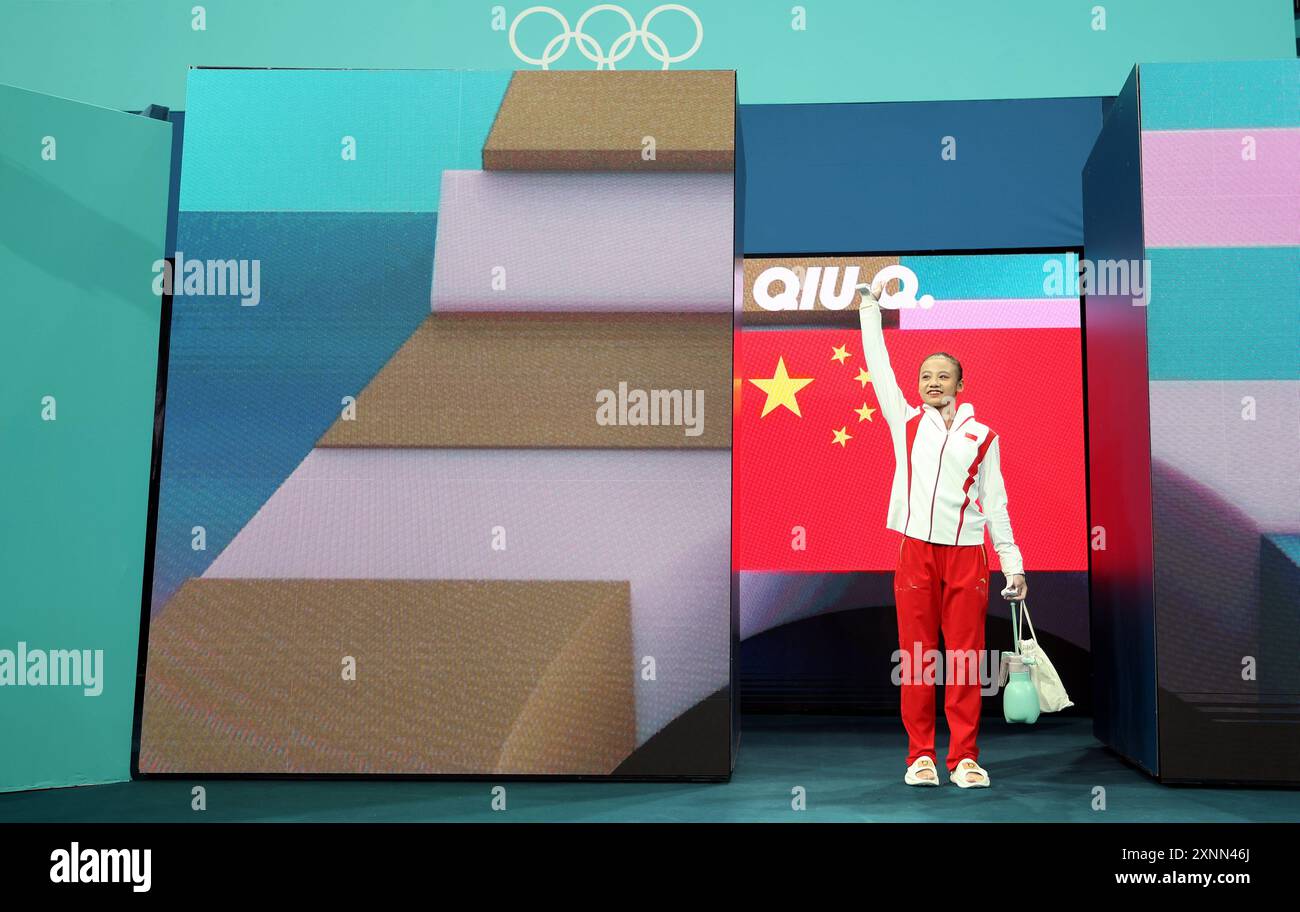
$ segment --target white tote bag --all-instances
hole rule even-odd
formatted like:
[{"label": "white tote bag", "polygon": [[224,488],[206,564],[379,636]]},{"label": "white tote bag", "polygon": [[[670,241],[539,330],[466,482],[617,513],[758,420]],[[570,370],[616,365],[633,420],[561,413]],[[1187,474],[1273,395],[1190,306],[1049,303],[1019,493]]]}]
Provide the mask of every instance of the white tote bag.
[{"label": "white tote bag", "polygon": [[1070,707],[1074,705],[1070,699],[1054,667],[1043,649],[1037,644],[1031,619],[1025,601],[1020,601],[1020,611],[1030,631],[1030,637],[1020,639],[1018,646],[1019,654],[1028,666],[1031,680],[1037,690],[1041,712],[1056,712]]}]

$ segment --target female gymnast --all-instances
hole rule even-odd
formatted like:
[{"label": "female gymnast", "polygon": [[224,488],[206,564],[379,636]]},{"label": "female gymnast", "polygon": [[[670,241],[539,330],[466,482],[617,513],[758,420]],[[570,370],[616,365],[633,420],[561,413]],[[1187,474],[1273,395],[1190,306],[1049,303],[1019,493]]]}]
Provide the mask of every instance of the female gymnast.
[{"label": "female gymnast", "polygon": [[988,787],[991,779],[978,762],[977,738],[981,704],[980,660],[984,650],[989,576],[984,541],[986,524],[1009,585],[1001,593],[1007,599],[1024,599],[1028,591],[1021,554],[1013,539],[1000,463],[1000,439],[989,427],[975,420],[973,406],[956,401],[964,386],[960,361],[943,351],[930,355],[921,363],[918,380],[919,407],[910,404],[895,380],[884,342],[879,301],[885,287],[879,281],[861,287],[860,317],[867,368],[893,440],[895,469],[886,526],[903,534],[894,582],[900,649],[908,656],[901,694],[901,715],[909,740],[905,783],[920,786],[939,786],[934,758],[935,710],[934,682],[925,683],[917,659],[936,651],[941,630],[948,660],[944,662],[945,712],[951,735],[946,764],[951,782],[963,788]]}]

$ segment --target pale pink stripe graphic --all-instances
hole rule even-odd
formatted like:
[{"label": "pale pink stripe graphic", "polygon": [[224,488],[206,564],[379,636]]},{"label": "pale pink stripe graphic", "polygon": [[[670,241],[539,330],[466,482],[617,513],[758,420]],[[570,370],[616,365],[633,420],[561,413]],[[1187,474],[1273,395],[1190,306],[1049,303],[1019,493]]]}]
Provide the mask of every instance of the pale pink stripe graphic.
[{"label": "pale pink stripe graphic", "polygon": [[[1146,243],[1152,247],[1300,245],[1300,129],[1235,129],[1231,130],[1145,131],[1142,135],[1143,196]],[[1247,137],[1254,141],[1254,159],[1243,159]]]},{"label": "pale pink stripe graphic", "polygon": [[1078,298],[1060,297],[1035,299],[937,299],[931,308],[925,309],[919,307],[900,310],[900,329],[959,329],[1078,328],[1080,324],[1080,304]]},{"label": "pale pink stripe graphic", "polygon": [[726,312],[733,304],[733,277],[726,265],[734,260],[734,176],[730,173],[593,173],[466,171],[443,171],[433,277],[432,304],[433,311],[652,312]]}]

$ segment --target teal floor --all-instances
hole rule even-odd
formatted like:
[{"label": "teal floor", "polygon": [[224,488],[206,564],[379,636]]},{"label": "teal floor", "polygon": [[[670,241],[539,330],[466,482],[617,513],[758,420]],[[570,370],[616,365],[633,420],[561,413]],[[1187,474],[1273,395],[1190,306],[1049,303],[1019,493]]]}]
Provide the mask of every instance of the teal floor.
[{"label": "teal floor", "polygon": [[[1159,785],[1100,745],[1091,735],[1091,719],[1045,718],[1032,728],[986,718],[980,730],[981,763],[990,773],[992,787],[965,791],[945,781],[940,788],[909,788],[902,783],[904,741],[898,719],[815,716],[745,716],[739,758],[731,782],[718,784],[664,784],[597,782],[299,781],[206,781],[208,810],[190,811],[192,781],[152,781],[0,794],[0,821],[95,822],[144,821],[308,821],[830,822],[980,822],[984,821],[1197,822],[1300,821],[1300,790],[1203,788]],[[492,812],[490,791],[497,783],[507,786],[507,810]],[[806,794],[806,810],[794,811],[791,804],[797,786]],[[941,721],[938,745],[941,759],[948,740]],[[1105,810],[1095,809],[1097,788],[1104,789]]]}]

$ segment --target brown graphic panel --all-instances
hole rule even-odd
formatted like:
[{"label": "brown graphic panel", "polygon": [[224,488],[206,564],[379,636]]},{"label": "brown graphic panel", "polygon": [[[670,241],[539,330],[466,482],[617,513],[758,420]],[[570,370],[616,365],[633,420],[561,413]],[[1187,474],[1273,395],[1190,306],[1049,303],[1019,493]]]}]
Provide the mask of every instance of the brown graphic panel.
[{"label": "brown graphic panel", "polygon": [[[733,71],[627,71],[517,71],[513,76],[483,151],[483,170],[611,171],[730,171],[734,169],[735,75]],[[653,139],[654,158],[645,155],[647,137]]]},{"label": "brown graphic panel", "polygon": [[[139,764],[142,773],[213,773],[608,774],[634,750],[636,731],[629,583],[620,581],[258,580],[200,578],[188,580],[151,624]],[[355,681],[344,678],[344,656],[355,658]]]},{"label": "brown graphic panel", "polygon": [[[675,314],[670,318],[629,314],[488,314],[471,316],[432,313],[357,398],[354,418],[336,420],[316,445],[323,447],[508,447],[725,448],[731,445],[732,314],[718,314]],[[599,411],[601,390],[607,390],[607,407]]]}]

